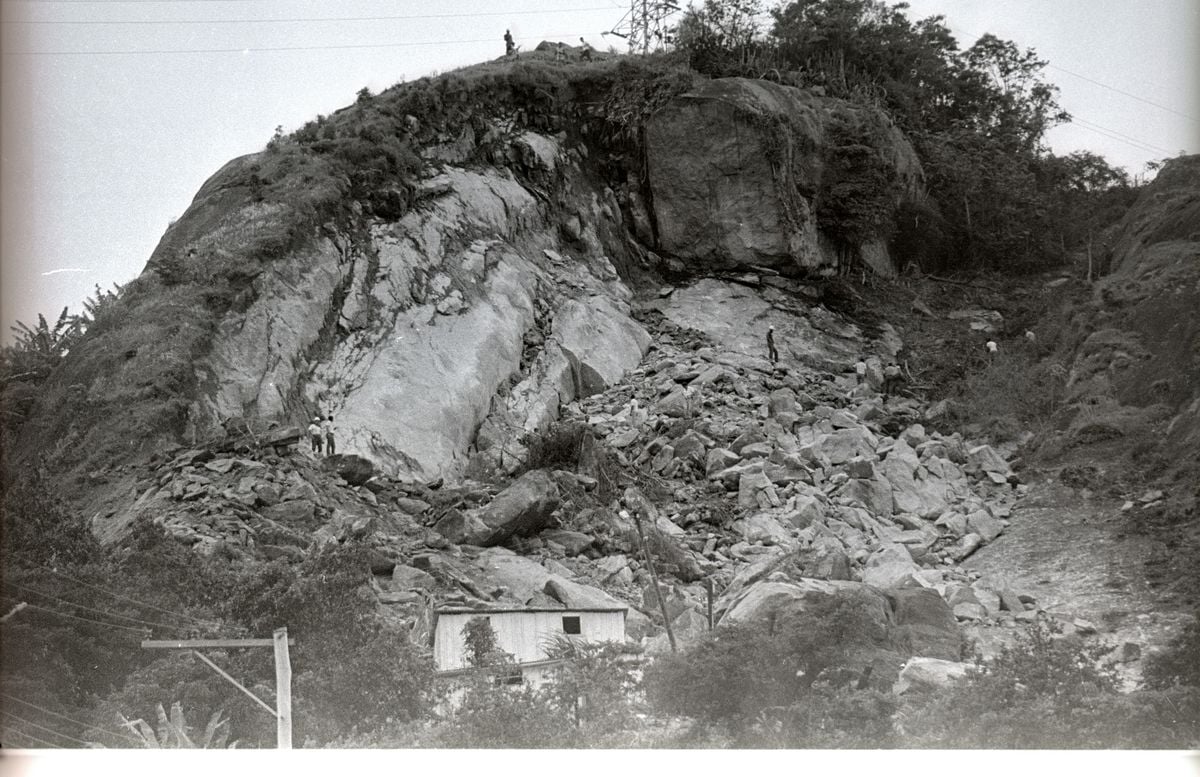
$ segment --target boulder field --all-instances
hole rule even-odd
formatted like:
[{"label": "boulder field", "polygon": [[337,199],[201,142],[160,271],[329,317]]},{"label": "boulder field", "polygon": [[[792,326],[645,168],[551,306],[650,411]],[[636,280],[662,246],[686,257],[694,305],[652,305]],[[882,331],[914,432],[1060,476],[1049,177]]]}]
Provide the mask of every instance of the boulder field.
[{"label": "boulder field", "polygon": [[[592,454],[563,469],[535,469],[513,479],[498,471],[490,481],[401,478],[379,468],[365,481],[350,455],[322,458],[295,443],[230,450],[192,449],[162,454],[134,505],[96,519],[97,532],[116,545],[133,520],[144,516],[196,551],[254,558],[299,559],[325,545],[353,539],[371,544],[377,551],[373,589],[383,616],[408,628],[415,641],[428,639],[431,603],[482,607],[629,606],[628,637],[652,652],[669,649],[662,615],[631,517],[636,513],[649,537],[673,635],[685,647],[708,631],[709,584],[715,625],[787,617],[820,603],[843,602],[869,613],[877,628],[860,654],[884,678],[894,678],[909,656],[958,662],[961,646],[974,627],[1028,621],[1041,615],[1036,599],[959,566],[972,553],[1003,535],[1012,504],[1024,490],[1000,450],[925,426],[925,407],[910,398],[884,397],[849,371],[825,372],[788,355],[775,365],[748,346],[753,332],[740,322],[711,320],[714,327],[738,330],[727,350],[700,331],[677,326],[667,315],[680,288],[634,305],[650,343],[645,355],[613,386],[569,401],[560,410],[560,423],[584,429]],[[829,334],[822,362],[851,344]],[[761,292],[743,281],[735,289],[762,304]],[[856,346],[882,349],[883,342],[857,339]],[[613,490],[600,481],[614,476],[626,484]],[[863,338],[846,322],[840,336]],[[495,463],[484,450],[474,452],[477,461]],[[833,314],[814,308],[817,321]],[[709,293],[723,282],[708,280]]]}]

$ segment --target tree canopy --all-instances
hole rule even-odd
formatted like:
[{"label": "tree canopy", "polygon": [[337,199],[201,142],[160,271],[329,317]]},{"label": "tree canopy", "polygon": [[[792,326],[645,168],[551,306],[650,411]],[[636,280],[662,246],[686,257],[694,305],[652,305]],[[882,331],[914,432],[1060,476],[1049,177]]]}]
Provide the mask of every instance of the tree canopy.
[{"label": "tree canopy", "polygon": [[1044,77],[1046,62],[1033,50],[988,33],[963,49],[942,16],[913,20],[906,3],[891,4],[880,0],[793,0],[770,11],[771,26],[756,23],[763,15],[761,0],[709,0],[686,11],[676,40],[694,68],[713,77],[736,75],[768,78],[883,109],[910,138],[923,163],[930,200],[924,213],[911,214],[937,242],[906,258],[929,270],[980,268],[1026,270],[1060,261],[1099,226],[1097,212],[1112,217],[1112,208],[1095,208],[1098,199],[1129,201],[1129,177],[1092,153],[1053,156],[1044,145],[1046,131],[1071,119],[1058,103],[1058,89]]}]

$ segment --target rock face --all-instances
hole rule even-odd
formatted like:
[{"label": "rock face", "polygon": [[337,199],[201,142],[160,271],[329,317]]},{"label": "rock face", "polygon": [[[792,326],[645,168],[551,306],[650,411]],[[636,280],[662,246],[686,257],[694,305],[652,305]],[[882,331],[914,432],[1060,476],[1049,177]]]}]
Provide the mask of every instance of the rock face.
[{"label": "rock face", "polygon": [[1068,377],[1068,391],[1075,417],[1068,444],[1138,433],[1161,421],[1164,428],[1162,456],[1177,468],[1188,468],[1178,479],[1195,479],[1198,470],[1191,455],[1200,445],[1200,320],[1194,313],[1200,306],[1200,232],[1200,154],[1169,159],[1151,184],[1147,186],[1116,228],[1109,259],[1112,272],[1096,285],[1089,314],[1079,319],[1075,348]]},{"label": "rock face", "polygon": [[[557,218],[506,165],[461,168],[449,163],[430,170],[413,195],[423,203],[394,221],[374,217],[353,234],[332,225],[254,269],[249,302],[225,313],[195,364],[198,383],[186,414],[188,436],[211,437],[230,419],[243,419],[257,427],[305,422],[316,412],[335,415],[339,453],[363,456],[388,475],[427,479],[460,475],[490,414],[501,414],[488,443],[502,445],[494,430],[504,428],[512,440],[551,421],[565,402],[611,386],[639,361],[650,341],[644,329],[630,318],[630,291],[618,277],[599,231],[618,225],[621,211],[611,191],[593,187],[555,138],[528,132],[512,139],[511,153],[533,175],[572,170],[575,222],[586,223],[564,247]],[[275,213],[235,184],[271,162],[268,152],[234,160],[201,189],[191,207],[168,232],[147,271],[165,276],[176,254],[200,264],[249,250],[253,230],[232,230],[232,222],[269,223]],[[515,387],[496,403],[501,387]]]},{"label": "rock face", "polygon": [[[832,129],[837,120],[872,126],[879,145],[871,150],[885,174],[896,186],[898,198],[917,192],[921,175],[920,165],[908,141],[880,115],[820,97],[810,92],[754,79],[728,78],[709,81],[665,106],[647,124],[647,159],[659,248],[698,266],[757,266],[814,268],[836,264],[836,257],[820,233],[817,216],[835,142]],[[884,273],[892,269],[885,246],[880,240],[857,246],[861,259]]]}]

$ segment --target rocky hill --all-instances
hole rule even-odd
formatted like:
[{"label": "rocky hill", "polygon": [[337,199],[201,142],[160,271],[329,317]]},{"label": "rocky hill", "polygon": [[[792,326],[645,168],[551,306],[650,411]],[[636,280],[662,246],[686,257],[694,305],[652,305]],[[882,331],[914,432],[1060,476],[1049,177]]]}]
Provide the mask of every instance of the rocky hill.
[{"label": "rocky hill", "polygon": [[[840,170],[844,137],[854,128],[853,155],[869,157],[870,175],[887,183],[875,204],[881,220],[920,188],[920,168],[909,146],[880,114],[778,85],[738,80],[706,82],[663,103],[647,123],[645,147],[616,138],[592,143],[574,115],[586,106],[559,103],[532,117],[531,107],[489,106],[449,77],[396,88],[323,121],[321,128],[229,163],[202,187],[191,207],[174,223],[116,310],[95,325],[55,378],[27,427],[25,445],[54,470],[90,473],[93,486],[116,466],[178,445],[215,440],[231,430],[261,432],[333,413],[338,423],[341,452],[364,456],[388,474],[415,478],[460,477],[474,455],[520,457],[519,437],[552,421],[562,405],[611,385],[640,360],[650,342],[629,311],[634,291],[656,268],[693,274],[760,267],[795,278],[860,258],[888,269],[887,248],[864,227],[857,239],[821,227],[820,210],[838,206],[855,175]],[[385,119],[397,136],[372,141],[387,154],[390,176],[372,172],[362,137],[376,138]],[[421,116],[415,109],[429,92],[446,95],[439,113]],[[703,144],[715,138],[737,139],[722,156]],[[610,63],[607,78],[630,77]],[[465,126],[453,121],[465,110],[473,111]],[[684,87],[668,82],[664,96]]]},{"label": "rocky hill", "polygon": [[[1009,464],[1017,445],[991,445],[979,430],[956,431],[944,404],[928,405],[919,390],[885,394],[881,367],[904,350],[906,332],[838,296],[837,274],[892,276],[900,259],[889,246],[898,209],[923,195],[921,166],[909,143],[879,112],[790,87],[746,79],[705,80],[668,68],[609,61],[571,67],[502,63],[394,87],[224,166],[169,229],[141,275],[74,348],[31,408],[14,456],[53,481],[111,555],[130,553],[148,526],[194,553],[241,569],[271,562],[296,566],[344,543],[370,548],[368,596],[379,618],[425,646],[436,606],[539,607],[629,606],[628,638],[653,654],[692,644],[708,631],[709,586],[716,623],[775,623],[829,601],[866,615],[873,626],[852,651],[881,689],[920,687],[960,672],[971,639],[994,654],[997,631],[1048,617],[1066,634],[1092,635],[1098,627],[995,571],[963,564],[1003,536],[1026,485]],[[1165,433],[1182,458],[1197,456],[1195,302],[1196,159],[1168,166],[1121,226],[1110,277],[1096,289],[1096,316],[1078,319],[1068,389],[1073,414],[1041,446],[1088,440],[1174,417]],[[315,415],[335,417],[338,454],[311,453],[302,429]],[[938,325],[971,334],[971,322],[937,306]],[[780,358],[768,360],[765,337],[772,327]],[[862,356],[869,366],[861,384],[851,366]]]}]

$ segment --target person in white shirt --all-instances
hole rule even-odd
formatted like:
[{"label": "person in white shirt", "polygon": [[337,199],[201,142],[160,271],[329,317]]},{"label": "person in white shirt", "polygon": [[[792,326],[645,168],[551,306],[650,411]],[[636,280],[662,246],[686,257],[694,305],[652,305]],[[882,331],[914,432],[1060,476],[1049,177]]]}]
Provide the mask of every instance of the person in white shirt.
[{"label": "person in white shirt", "polygon": [[317,415],[309,425],[307,429],[310,439],[312,452],[320,454],[322,451],[322,437],[321,418]]},{"label": "person in white shirt", "polygon": [[335,455],[335,439],[334,435],[335,429],[333,416],[329,415],[325,421],[321,425],[321,431],[325,440],[326,455],[330,456]]}]

